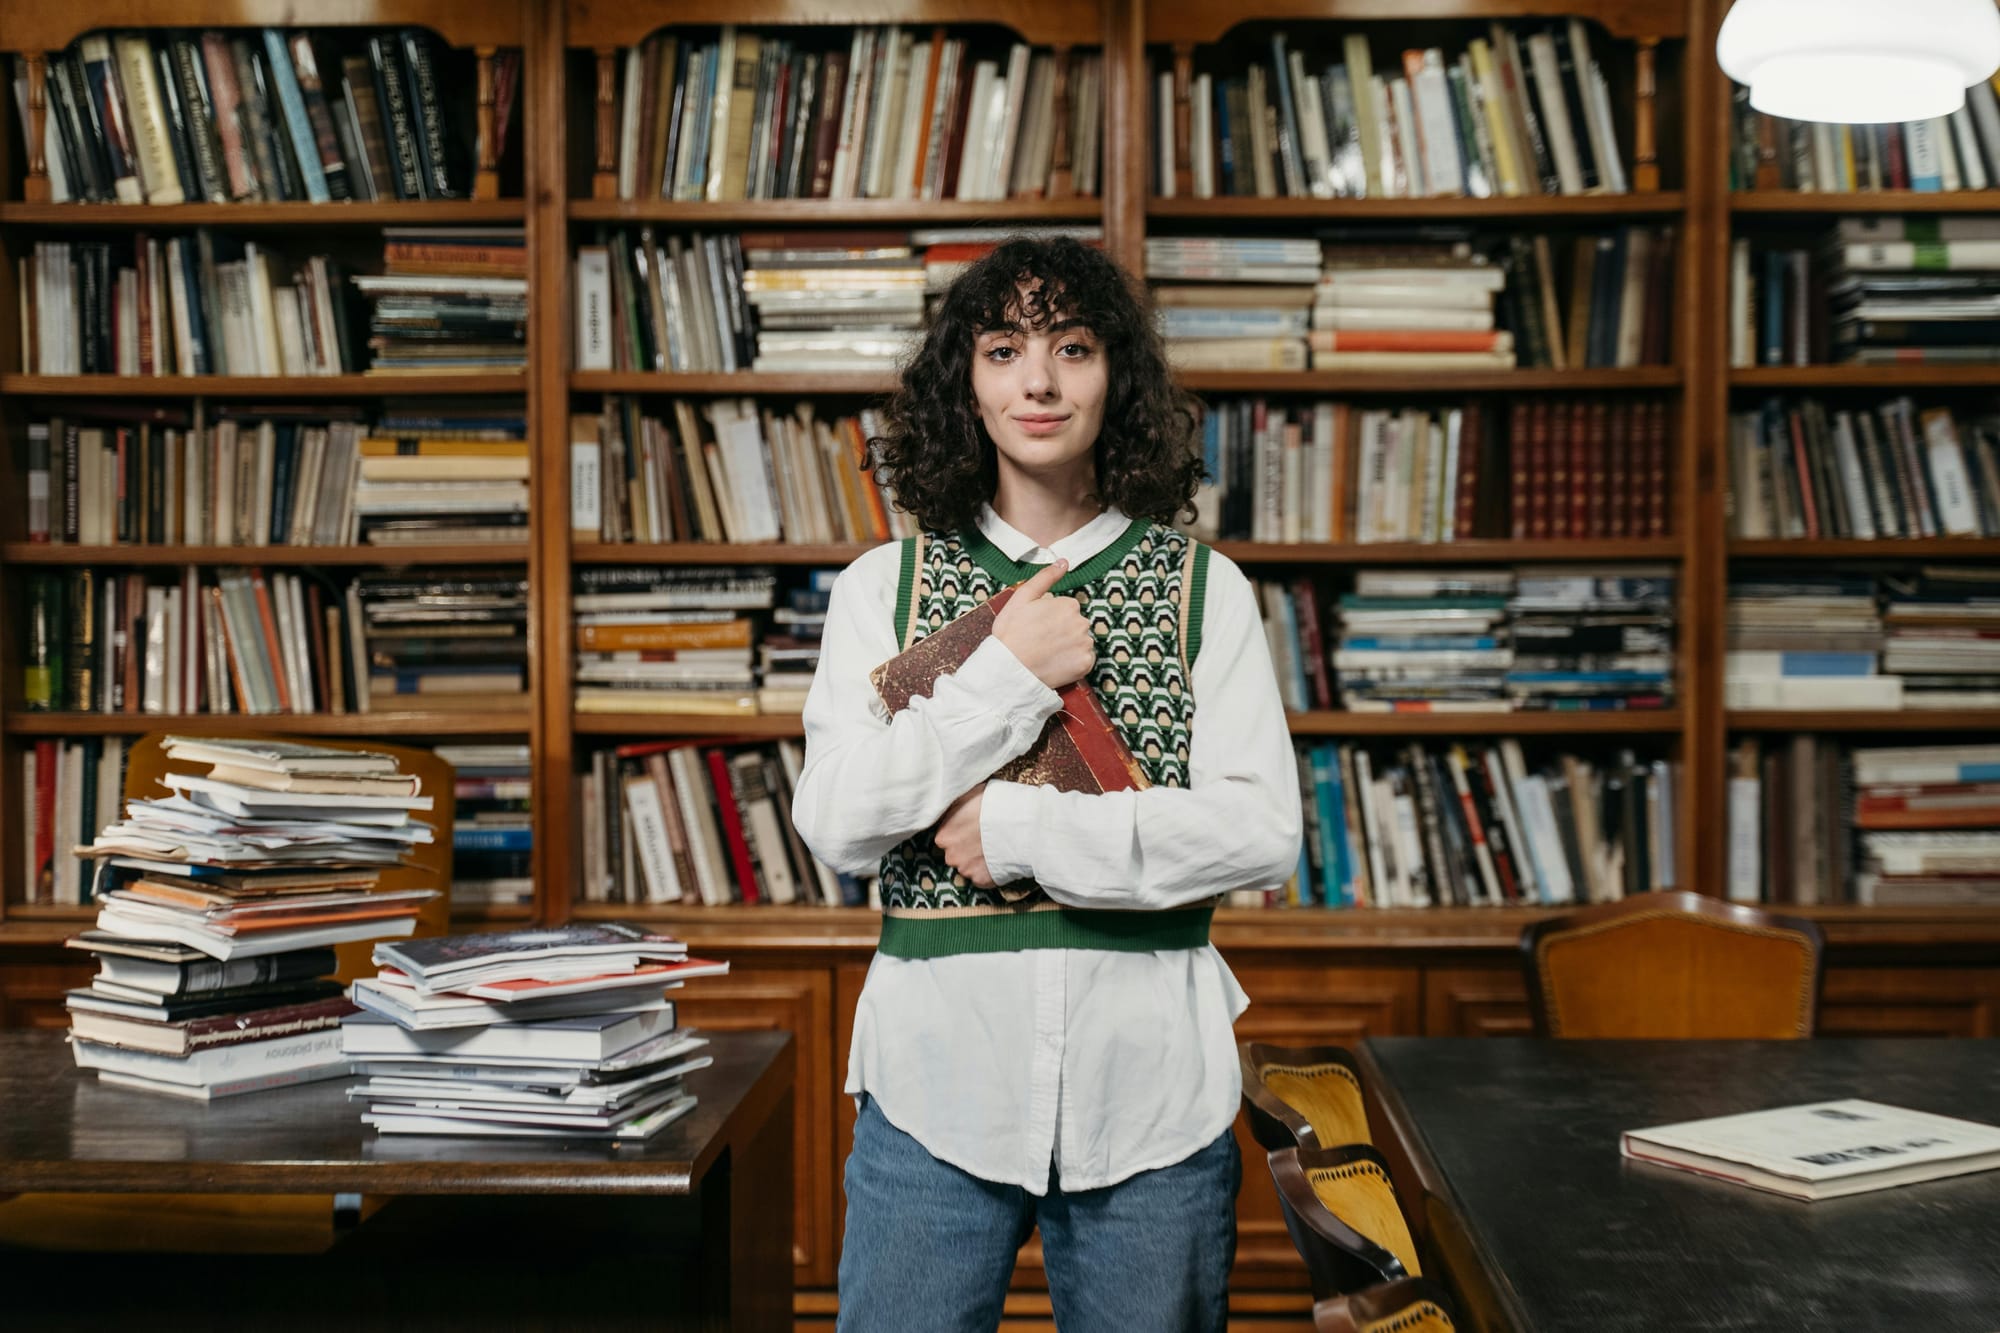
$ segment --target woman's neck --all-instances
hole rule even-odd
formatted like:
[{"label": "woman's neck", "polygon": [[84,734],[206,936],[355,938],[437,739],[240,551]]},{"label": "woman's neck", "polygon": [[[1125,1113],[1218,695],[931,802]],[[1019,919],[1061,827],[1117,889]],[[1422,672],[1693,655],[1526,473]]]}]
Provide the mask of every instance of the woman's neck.
[{"label": "woman's neck", "polygon": [[1103,506],[1090,493],[1090,477],[1073,478],[1069,485],[1047,485],[1037,479],[1020,476],[1002,468],[991,504],[999,518],[1046,549],[1072,534],[1103,512]]}]

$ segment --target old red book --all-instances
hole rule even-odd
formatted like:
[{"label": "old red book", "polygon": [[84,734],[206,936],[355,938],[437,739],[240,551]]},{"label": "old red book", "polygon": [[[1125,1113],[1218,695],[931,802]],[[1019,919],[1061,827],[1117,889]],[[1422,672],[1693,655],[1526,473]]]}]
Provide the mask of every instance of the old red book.
[{"label": "old red book", "polygon": [[[1151,785],[1104,708],[1094,688],[1080,680],[1059,691],[1062,707],[1028,751],[992,775],[996,779],[1091,793],[1141,789]],[[1008,588],[874,669],[870,680],[892,714],[904,710],[915,697],[930,697],[939,678],[953,674],[991,633],[994,621],[1015,589]]]}]

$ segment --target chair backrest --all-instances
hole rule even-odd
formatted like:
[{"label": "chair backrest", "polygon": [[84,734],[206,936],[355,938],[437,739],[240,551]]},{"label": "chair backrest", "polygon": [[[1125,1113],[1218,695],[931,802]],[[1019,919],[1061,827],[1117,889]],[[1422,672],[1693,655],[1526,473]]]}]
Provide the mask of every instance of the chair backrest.
[{"label": "chair backrest", "polygon": [[1351,1295],[1317,1301],[1313,1307],[1314,1333],[1454,1333],[1457,1327],[1452,1303],[1440,1285],[1423,1278],[1407,1278],[1371,1287]]},{"label": "chair backrest", "polygon": [[1768,1039],[1812,1036],[1816,1020],[1823,951],[1822,932],[1808,920],[1774,915],[1686,891],[1641,895],[1533,924],[1521,931],[1520,950],[1538,1035],[1559,1037]]},{"label": "chair backrest", "polygon": [[[453,766],[426,748],[323,738],[272,737],[336,749],[382,753],[396,757],[400,771],[420,778],[422,794],[434,797],[433,809],[413,816],[433,829],[434,841],[415,847],[412,863],[385,869],[379,886],[386,890],[429,888],[440,894],[421,908],[414,933],[418,936],[440,936],[450,930],[450,900],[455,783]],[[135,741],[128,751],[124,794],[126,798],[156,798],[170,793],[160,780],[169,768],[163,747],[164,733],[154,732]],[[344,982],[375,974],[371,942],[360,941],[337,946],[337,978]],[[181,735],[200,735],[198,728],[190,728]]]},{"label": "chair backrest", "polygon": [[1414,1242],[1399,1205],[1384,1158],[1372,1147],[1353,1145],[1335,1149],[1280,1148],[1269,1153],[1268,1160],[1290,1235],[1307,1266],[1315,1299],[1344,1295],[1384,1282],[1421,1274]]},{"label": "chair backrest", "polygon": [[1371,1143],[1358,1070],[1349,1052],[1337,1046],[1285,1047],[1255,1042],[1239,1043],[1244,1105],[1255,1139],[1268,1151],[1288,1146],[1331,1147]]}]

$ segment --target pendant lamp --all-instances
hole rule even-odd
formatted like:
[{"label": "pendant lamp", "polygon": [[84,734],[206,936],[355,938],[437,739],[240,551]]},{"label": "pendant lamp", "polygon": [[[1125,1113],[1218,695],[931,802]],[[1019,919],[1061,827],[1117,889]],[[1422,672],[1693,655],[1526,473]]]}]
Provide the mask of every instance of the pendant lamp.
[{"label": "pendant lamp", "polygon": [[1720,26],[1716,54],[1724,74],[1750,87],[1751,106],[1766,114],[1798,120],[1853,123],[1900,122],[1945,116],[1963,106],[1965,89],[2000,69],[2000,10],[1993,0],[1737,0]]}]

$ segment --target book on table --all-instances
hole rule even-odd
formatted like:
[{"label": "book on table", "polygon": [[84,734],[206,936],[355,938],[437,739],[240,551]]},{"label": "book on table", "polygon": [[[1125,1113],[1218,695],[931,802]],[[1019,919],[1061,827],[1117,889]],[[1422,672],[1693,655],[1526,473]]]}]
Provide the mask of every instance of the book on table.
[{"label": "book on table", "polygon": [[1851,1099],[1778,1108],[1628,1131],[1621,1138],[1621,1155],[1805,1200],[1830,1198],[2000,1167],[2000,1127],[1860,1100]]}]

